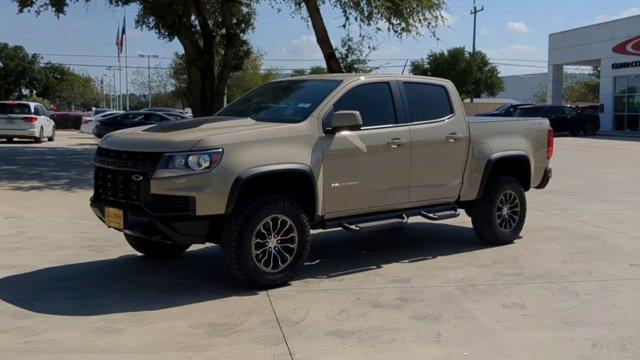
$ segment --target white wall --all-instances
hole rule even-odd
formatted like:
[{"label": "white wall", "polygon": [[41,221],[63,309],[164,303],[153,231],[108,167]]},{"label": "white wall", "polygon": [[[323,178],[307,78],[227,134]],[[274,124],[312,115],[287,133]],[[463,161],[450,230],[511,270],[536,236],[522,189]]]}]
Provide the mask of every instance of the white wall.
[{"label": "white wall", "polygon": [[[562,65],[592,65],[597,64],[601,65],[600,101],[604,106],[604,112],[601,116],[602,129],[608,131],[613,130],[613,77],[618,76],[640,74],[640,68],[633,68],[612,70],[612,64],[640,60],[640,57],[620,55],[612,51],[614,46],[624,41],[640,35],[640,15],[552,34],[549,37],[549,67],[557,69]],[[559,88],[558,83],[560,79],[552,74],[548,80],[548,90],[549,100],[555,103],[562,97],[557,94]]]}]

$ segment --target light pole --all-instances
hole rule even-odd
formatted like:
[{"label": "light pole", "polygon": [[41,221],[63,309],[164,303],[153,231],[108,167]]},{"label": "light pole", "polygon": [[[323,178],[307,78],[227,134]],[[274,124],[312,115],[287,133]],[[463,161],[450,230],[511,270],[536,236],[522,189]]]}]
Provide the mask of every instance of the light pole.
[{"label": "light pole", "polygon": [[148,80],[148,92],[147,96],[148,100],[148,107],[151,107],[151,77],[150,73],[151,69],[150,62],[151,58],[159,58],[159,55],[155,54],[148,53],[146,54],[142,53],[138,53],[138,57],[147,59]]}]

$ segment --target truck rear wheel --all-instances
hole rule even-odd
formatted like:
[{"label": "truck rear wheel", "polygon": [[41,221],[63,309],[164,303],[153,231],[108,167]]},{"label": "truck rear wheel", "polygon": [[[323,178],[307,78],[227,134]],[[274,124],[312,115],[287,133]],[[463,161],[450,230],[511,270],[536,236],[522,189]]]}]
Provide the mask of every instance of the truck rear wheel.
[{"label": "truck rear wheel", "polygon": [[297,203],[288,197],[279,195],[267,195],[239,206],[234,212],[222,232],[222,247],[226,264],[235,278],[240,282],[250,287],[265,288],[280,286],[289,282],[295,275],[304,263],[310,251],[310,227],[306,215]]},{"label": "truck rear wheel", "polygon": [[152,240],[127,234],[125,234],[125,237],[130,246],[135,250],[144,255],[150,258],[160,260],[169,260],[177,258],[185,252],[191,245],[175,244]]},{"label": "truck rear wheel", "polygon": [[522,186],[516,179],[506,176],[501,176],[495,178],[488,183],[481,198],[477,200],[475,205],[471,212],[472,222],[475,233],[481,240],[489,244],[496,245],[501,245],[510,244],[518,238],[524,226],[526,215],[526,198],[524,190]]}]

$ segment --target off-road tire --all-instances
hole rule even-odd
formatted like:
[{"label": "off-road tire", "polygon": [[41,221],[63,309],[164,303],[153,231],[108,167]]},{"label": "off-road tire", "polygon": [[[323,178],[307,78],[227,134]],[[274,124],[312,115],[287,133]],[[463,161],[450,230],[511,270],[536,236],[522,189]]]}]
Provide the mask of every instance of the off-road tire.
[{"label": "off-road tire", "polygon": [[44,139],[44,132],[43,128],[40,128],[38,136],[34,137],[34,142],[40,144],[38,143],[42,143]]},{"label": "off-road tire", "polygon": [[[235,279],[246,286],[253,288],[271,288],[286,284],[293,278],[303,265],[310,252],[310,226],[307,217],[299,204],[289,197],[281,195],[267,195],[239,204],[233,212],[221,232],[221,243],[224,260],[229,270]],[[290,263],[282,269],[276,272],[268,272],[259,268],[253,258],[251,243],[258,226],[266,219],[275,215],[282,215],[288,218],[296,229],[298,238],[297,247]]]},{"label": "off-road tire", "polygon": [[[491,179],[486,186],[481,198],[477,200],[471,212],[472,222],[475,233],[483,242],[493,245],[504,245],[512,243],[518,238],[523,228],[526,217],[526,198],[524,190],[522,186],[517,180],[512,177],[506,176],[502,176]],[[502,230],[498,224],[498,202],[501,196],[509,191],[516,195],[519,205],[519,213],[518,218],[513,228],[508,231]]]},{"label": "off-road tire", "polygon": [[55,141],[56,131],[55,127],[53,127],[52,130],[51,136],[49,137],[47,137],[48,142],[53,142]]},{"label": "off-road tire", "polygon": [[191,245],[175,244],[152,240],[127,234],[125,234],[126,240],[133,249],[142,254],[150,258],[158,260],[170,260],[178,258],[181,254],[182,255]]}]

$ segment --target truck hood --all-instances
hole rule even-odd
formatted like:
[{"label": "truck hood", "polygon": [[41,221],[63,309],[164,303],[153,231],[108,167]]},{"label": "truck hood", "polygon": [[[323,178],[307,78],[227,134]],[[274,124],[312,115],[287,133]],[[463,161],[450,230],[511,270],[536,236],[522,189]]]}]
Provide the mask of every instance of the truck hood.
[{"label": "truck hood", "polygon": [[155,152],[175,152],[192,150],[196,144],[204,139],[223,145],[227,136],[242,133],[262,130],[268,128],[285,126],[288,124],[269,122],[260,122],[247,118],[215,117],[202,118],[183,120],[151,126],[133,128],[114,132],[104,137],[100,143],[101,147],[117,150],[126,151]]}]

